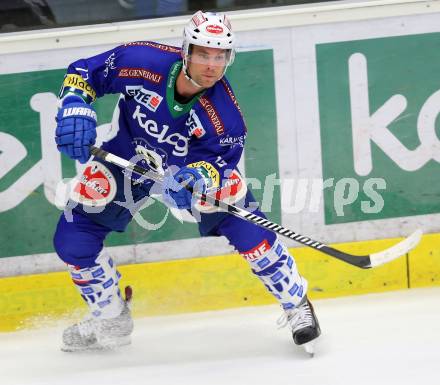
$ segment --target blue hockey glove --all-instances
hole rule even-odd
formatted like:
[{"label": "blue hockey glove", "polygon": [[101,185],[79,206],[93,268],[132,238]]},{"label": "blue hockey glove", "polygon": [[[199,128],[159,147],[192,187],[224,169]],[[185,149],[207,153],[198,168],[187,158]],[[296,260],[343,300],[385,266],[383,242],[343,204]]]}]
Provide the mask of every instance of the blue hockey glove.
[{"label": "blue hockey glove", "polygon": [[192,193],[186,188],[182,185],[192,188],[194,192],[206,193],[206,184],[204,179],[197,169],[189,167],[183,167],[173,175],[169,174],[166,174],[163,181],[162,190],[163,201],[169,206],[181,209],[189,209],[193,206],[192,198],[193,200]]},{"label": "blue hockey glove", "polygon": [[55,141],[57,145],[58,150],[73,159],[77,160],[81,163],[86,163],[90,156],[89,146],[94,144],[96,139],[96,128],[97,122],[96,113],[90,105],[76,99],[70,101],[66,99],[66,103],[59,111],[56,118],[57,124]]}]

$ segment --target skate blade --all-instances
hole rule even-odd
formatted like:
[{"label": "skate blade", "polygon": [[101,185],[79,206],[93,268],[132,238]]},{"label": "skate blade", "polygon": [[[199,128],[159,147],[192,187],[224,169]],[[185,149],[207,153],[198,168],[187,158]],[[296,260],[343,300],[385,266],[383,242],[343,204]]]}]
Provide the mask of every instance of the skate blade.
[{"label": "skate blade", "polygon": [[92,352],[109,351],[116,350],[121,347],[126,346],[131,344],[131,340],[130,335],[126,337],[122,337],[103,343],[95,343],[90,345],[84,346],[65,345],[65,344],[61,346],[61,351],[66,352]]},{"label": "skate blade", "polygon": [[308,353],[311,358],[313,358],[315,353],[315,341],[312,341],[307,343],[303,345],[302,345],[306,353]]}]

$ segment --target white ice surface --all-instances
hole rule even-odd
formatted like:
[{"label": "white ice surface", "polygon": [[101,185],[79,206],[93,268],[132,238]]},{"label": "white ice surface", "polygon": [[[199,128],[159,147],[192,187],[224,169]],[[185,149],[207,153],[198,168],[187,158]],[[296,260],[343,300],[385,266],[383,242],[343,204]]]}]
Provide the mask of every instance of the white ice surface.
[{"label": "white ice surface", "polygon": [[440,288],[430,288],[317,301],[313,302],[324,333],[316,346],[315,358],[311,358],[301,349],[294,345],[287,328],[279,330],[274,323],[280,314],[278,305],[163,317],[136,319],[132,345],[117,352],[93,353],[64,353],[59,350],[60,336],[65,323],[56,327],[13,333],[0,334],[0,385],[28,384],[63,385],[67,384],[176,385],[184,384],[199,385],[265,384],[328,385],[407,385],[440,384]]}]

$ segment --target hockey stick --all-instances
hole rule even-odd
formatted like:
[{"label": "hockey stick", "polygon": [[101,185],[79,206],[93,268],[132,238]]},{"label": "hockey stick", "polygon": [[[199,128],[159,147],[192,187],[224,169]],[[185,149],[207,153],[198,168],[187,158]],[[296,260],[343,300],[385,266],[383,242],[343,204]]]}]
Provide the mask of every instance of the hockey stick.
[{"label": "hockey stick", "polygon": [[[326,245],[261,217],[236,206],[222,201],[210,195],[195,193],[196,197],[208,203],[213,206],[218,207],[224,211],[281,235],[352,265],[364,269],[376,267],[389,262],[405,254],[415,247],[419,242],[422,235],[422,230],[418,229],[408,237],[391,247],[380,252],[360,256],[349,254]],[[135,173],[157,182],[162,183],[162,176],[97,147],[91,145],[91,154],[98,158],[120,167],[124,169],[128,169]]]}]

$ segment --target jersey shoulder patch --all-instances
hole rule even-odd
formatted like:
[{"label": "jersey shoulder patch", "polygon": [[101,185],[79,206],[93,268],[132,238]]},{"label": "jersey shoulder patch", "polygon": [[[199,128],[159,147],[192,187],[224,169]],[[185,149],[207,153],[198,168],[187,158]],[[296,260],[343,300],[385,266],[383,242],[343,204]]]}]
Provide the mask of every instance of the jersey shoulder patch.
[{"label": "jersey shoulder patch", "polygon": [[122,61],[120,61],[116,76],[122,80],[136,79],[145,80],[153,86],[165,83],[170,69],[173,63],[180,59],[180,50],[176,47],[156,43],[147,41],[136,41],[121,46]]}]

